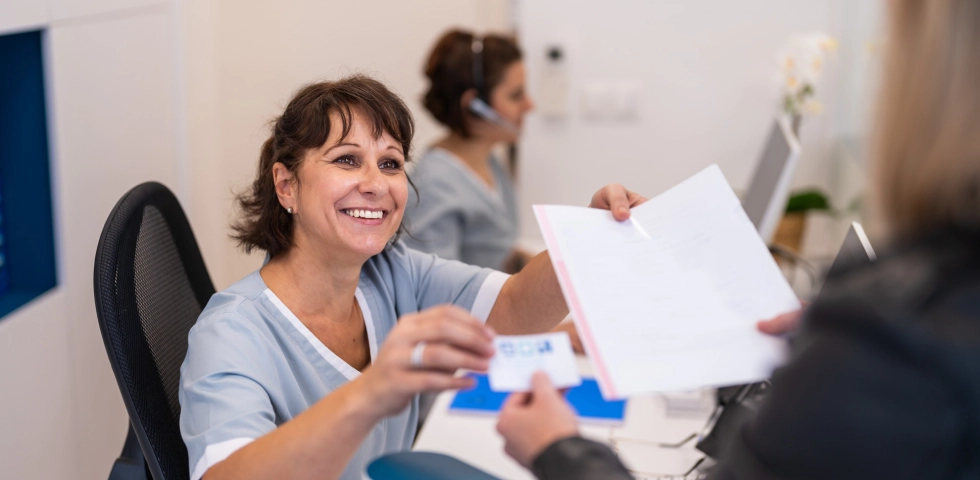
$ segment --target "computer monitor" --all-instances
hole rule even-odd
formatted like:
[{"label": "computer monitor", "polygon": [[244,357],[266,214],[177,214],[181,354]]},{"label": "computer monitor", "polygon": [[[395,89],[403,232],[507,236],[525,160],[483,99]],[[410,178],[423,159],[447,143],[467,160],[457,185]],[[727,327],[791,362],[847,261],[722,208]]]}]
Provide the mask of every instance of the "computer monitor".
[{"label": "computer monitor", "polygon": [[850,267],[862,264],[870,263],[876,260],[876,255],[861,225],[853,221],[838,252],[828,272],[828,277],[833,276]]},{"label": "computer monitor", "polygon": [[766,243],[770,241],[785,208],[794,171],[801,152],[801,147],[785,116],[780,116],[775,119],[751,182],[742,202],[743,208],[761,236]]}]

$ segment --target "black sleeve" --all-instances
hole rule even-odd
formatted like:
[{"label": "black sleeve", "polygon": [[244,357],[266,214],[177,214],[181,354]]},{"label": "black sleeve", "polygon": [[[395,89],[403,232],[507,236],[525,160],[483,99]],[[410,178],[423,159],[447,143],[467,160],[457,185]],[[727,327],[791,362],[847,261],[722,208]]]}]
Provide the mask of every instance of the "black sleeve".
[{"label": "black sleeve", "polygon": [[543,480],[632,480],[633,478],[614,452],[608,446],[580,437],[570,437],[555,442],[546,448],[533,462],[533,471],[537,478]]},{"label": "black sleeve", "polygon": [[869,478],[914,479],[943,478],[942,465],[948,465],[959,430],[954,396],[929,358],[935,353],[916,344],[915,335],[906,335],[876,317],[873,311],[830,307],[810,312],[814,329],[801,335],[798,354],[788,366],[774,375],[772,388],[757,416],[739,431],[713,475],[715,480],[834,479],[865,479]]}]

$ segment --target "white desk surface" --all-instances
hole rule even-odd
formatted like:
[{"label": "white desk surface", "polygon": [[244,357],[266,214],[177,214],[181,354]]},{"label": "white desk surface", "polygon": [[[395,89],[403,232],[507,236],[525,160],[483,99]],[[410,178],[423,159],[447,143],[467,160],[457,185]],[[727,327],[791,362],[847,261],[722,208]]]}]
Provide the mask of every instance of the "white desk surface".
[{"label": "white desk surface", "polygon": [[[579,425],[582,435],[591,439],[612,445],[637,478],[660,478],[684,474],[704,455],[694,448],[694,440],[678,448],[665,448],[659,444],[680,442],[704,427],[710,412],[672,417],[667,417],[664,397],[651,395],[629,398],[623,423],[615,426],[587,423]],[[413,450],[437,452],[450,455],[504,479],[534,479],[532,475],[503,452],[503,439],[496,431],[496,416],[448,412],[455,392],[444,392],[438,396],[426,422],[420,431]],[[579,368],[586,377],[591,376],[591,364],[583,357],[579,357]]]}]

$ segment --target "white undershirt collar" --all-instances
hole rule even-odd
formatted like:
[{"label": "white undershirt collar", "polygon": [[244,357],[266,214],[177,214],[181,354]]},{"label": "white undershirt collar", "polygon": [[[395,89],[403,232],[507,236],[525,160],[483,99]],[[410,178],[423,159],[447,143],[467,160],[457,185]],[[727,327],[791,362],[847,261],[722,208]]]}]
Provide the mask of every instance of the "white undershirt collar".
[{"label": "white undershirt collar", "polygon": [[[323,344],[289,309],[270,289],[266,288],[264,294],[281,313],[328,363],[350,380],[354,380],[360,375],[359,371],[352,367]],[[360,308],[367,332],[371,362],[375,361],[378,348],[377,340],[372,313],[361,290],[358,286],[354,294]]]}]

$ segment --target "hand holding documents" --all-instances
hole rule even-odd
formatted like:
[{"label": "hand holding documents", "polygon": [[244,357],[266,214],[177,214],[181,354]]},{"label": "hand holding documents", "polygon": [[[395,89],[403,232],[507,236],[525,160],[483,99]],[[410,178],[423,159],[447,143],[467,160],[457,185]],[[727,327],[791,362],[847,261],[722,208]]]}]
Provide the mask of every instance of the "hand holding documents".
[{"label": "hand holding documents", "polygon": [[501,335],[494,338],[496,353],[490,362],[488,371],[490,388],[494,391],[530,391],[532,374],[540,370],[546,372],[556,388],[565,388],[579,385],[581,382],[568,334],[563,332],[534,335],[506,336]]},{"label": "hand holding documents", "polygon": [[619,223],[606,211],[577,207],[536,205],[534,209],[561,286],[595,370],[604,397],[622,398],[635,393],[674,391],[752,382],[766,378],[784,356],[784,341],[757,332],[755,321],[799,308],[798,301],[718,167],[713,165],[664,193],[631,210],[631,220]]}]

